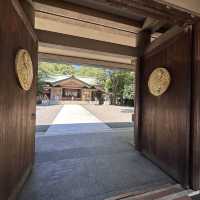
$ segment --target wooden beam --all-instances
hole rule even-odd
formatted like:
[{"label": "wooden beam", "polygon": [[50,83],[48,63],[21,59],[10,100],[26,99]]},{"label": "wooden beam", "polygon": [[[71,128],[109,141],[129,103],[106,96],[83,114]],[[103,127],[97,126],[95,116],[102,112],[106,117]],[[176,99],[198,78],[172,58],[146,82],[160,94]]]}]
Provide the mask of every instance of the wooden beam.
[{"label": "wooden beam", "polygon": [[154,19],[150,17],[146,18],[146,19],[144,23],[142,28],[145,29],[149,29],[150,30],[160,21],[155,19]]},{"label": "wooden beam", "polygon": [[152,32],[150,33],[154,33],[156,32],[166,25],[166,22],[161,21],[156,19],[154,19],[150,17],[147,17],[145,21],[142,28],[144,30],[149,30]]},{"label": "wooden beam", "polygon": [[[127,46],[135,46],[135,37],[136,33],[131,31],[126,31],[106,26],[97,25],[92,23],[64,17],[40,12],[36,12],[36,23],[35,28],[38,29],[43,30],[60,33],[70,35],[74,35],[80,37],[88,38],[107,42],[114,43]],[[99,21],[101,20],[100,18]]]},{"label": "wooden beam", "polygon": [[183,11],[186,12],[190,13],[195,16],[199,16],[200,18],[200,1],[198,0],[175,0],[177,1],[173,0],[154,0],[160,3],[164,3],[162,4],[169,6],[167,7],[172,7]]},{"label": "wooden beam", "polygon": [[142,55],[137,58],[136,68],[136,72],[135,75],[136,79],[136,83],[135,100],[135,104],[134,123],[134,139],[135,145],[137,150],[141,151],[142,150],[141,141],[141,130],[142,108],[141,110],[142,104],[142,98],[141,94],[142,84],[142,78],[144,59],[143,59],[145,48],[150,44],[151,38],[151,32],[148,30],[142,30],[137,36],[137,47],[140,48],[141,54]]},{"label": "wooden beam", "polygon": [[[36,11],[44,11],[47,13],[55,14],[56,11],[51,9],[53,6],[56,10],[58,8],[63,9],[69,11],[67,12],[79,13],[79,15],[91,16],[95,18],[103,19],[114,22],[119,23],[126,25],[133,26],[139,28],[141,28],[143,23],[141,20],[136,20],[130,19],[126,17],[122,16],[116,16],[110,13],[105,12],[103,11],[99,11],[95,9],[86,7],[87,6],[81,5],[82,6],[69,2],[67,2],[55,0],[33,0],[34,2],[34,6]],[[67,17],[67,15],[63,13],[62,12],[62,17],[63,16]],[[50,7],[46,7],[45,5],[52,6]],[[100,24],[101,20],[99,20],[99,22]],[[61,15],[61,14],[60,12],[59,15]]]},{"label": "wooden beam", "polygon": [[159,46],[165,42],[169,41],[170,39],[175,37],[175,36],[183,31],[183,28],[179,27],[180,26],[176,26],[174,27],[169,30],[164,34],[159,37],[155,40],[149,45],[148,46],[145,50],[145,54],[149,54],[148,53],[153,51],[153,49],[155,49],[159,47]]},{"label": "wooden beam", "polygon": [[139,52],[137,48],[116,44],[86,38],[83,38],[75,36],[58,33],[40,30],[36,30],[37,35],[39,39],[39,43],[40,42],[46,43],[59,45],[66,46],[76,48],[89,50],[102,52],[106,53],[117,54],[121,55],[137,57],[139,54]]},{"label": "wooden beam", "polygon": [[[32,25],[33,28],[35,24],[35,14],[32,2],[32,0],[19,0],[20,3],[24,11],[24,12],[28,18],[30,22]],[[33,12],[30,11],[33,10]]]},{"label": "wooden beam", "polygon": [[135,64],[128,64],[113,62],[99,60],[82,58],[78,57],[67,56],[59,55],[44,53],[39,53],[38,56],[39,62],[48,62],[59,63],[76,64],[85,65],[93,67],[98,67],[116,69],[124,69],[135,70]]},{"label": "wooden beam", "polygon": [[[97,0],[99,1],[93,0],[82,0],[74,2],[77,4],[87,5],[86,6],[98,9],[105,9],[103,10],[107,12],[111,12],[114,10],[116,11],[116,15],[118,11],[118,15],[123,14],[127,14],[127,16],[133,13],[137,14],[139,16],[151,17],[160,20],[176,25],[179,24],[183,24],[182,25],[188,22],[194,21],[194,20],[189,13],[178,10],[174,8],[170,8],[167,6],[153,0],[136,0],[132,1],[128,0]],[[73,0],[64,0],[70,2]]]},{"label": "wooden beam", "polygon": [[34,30],[33,26],[33,22],[31,22],[31,20],[27,15],[24,10],[24,9],[21,4],[19,0],[11,0],[11,2],[14,8],[18,15],[21,19],[27,29],[35,42],[37,41],[37,37]]}]

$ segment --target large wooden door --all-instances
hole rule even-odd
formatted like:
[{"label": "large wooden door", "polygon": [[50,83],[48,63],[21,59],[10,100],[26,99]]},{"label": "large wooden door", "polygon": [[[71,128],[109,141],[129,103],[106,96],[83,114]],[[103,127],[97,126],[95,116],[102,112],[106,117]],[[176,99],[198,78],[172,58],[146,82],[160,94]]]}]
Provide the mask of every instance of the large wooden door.
[{"label": "large wooden door", "polygon": [[[25,0],[21,1],[28,11],[26,16],[18,0],[0,0],[0,200],[15,199],[16,195],[23,183],[23,177],[26,177],[30,171],[34,158],[34,145],[35,125],[36,91],[37,52],[37,40],[34,34],[32,24],[30,21],[33,11],[30,6]],[[32,85],[31,90],[26,92],[21,89],[17,81],[15,70],[15,58],[17,51],[22,48],[28,50],[31,55],[34,67],[34,79]]]},{"label": "large wooden door", "polygon": [[[191,62],[192,36],[190,28],[186,30],[173,29],[162,36],[156,41],[151,44],[146,50],[141,63],[142,63],[140,73],[141,77],[140,104],[141,105],[140,110],[141,114],[139,136],[139,145],[142,152],[145,155],[149,158],[176,180],[183,185],[188,186],[189,160],[190,125],[190,122],[191,74]],[[148,80],[151,73],[154,69],[160,67],[167,68],[171,75],[172,82],[168,91],[161,96],[157,97],[150,94],[148,87]]]}]

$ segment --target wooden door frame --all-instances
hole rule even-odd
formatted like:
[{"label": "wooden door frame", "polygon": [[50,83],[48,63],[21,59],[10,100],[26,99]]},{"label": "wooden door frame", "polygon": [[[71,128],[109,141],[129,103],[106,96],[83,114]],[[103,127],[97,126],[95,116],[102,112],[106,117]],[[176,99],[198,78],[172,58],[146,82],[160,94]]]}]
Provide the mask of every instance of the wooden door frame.
[{"label": "wooden door frame", "polygon": [[[192,128],[191,132],[190,151],[188,149],[188,156],[190,156],[193,158],[188,158],[188,166],[190,165],[188,173],[189,173],[190,183],[191,188],[195,189],[199,189],[200,187],[200,179],[199,181],[200,173],[198,169],[199,167],[200,169],[200,151],[198,147],[198,145],[200,142],[200,134],[198,130],[198,128],[195,124],[194,120],[198,118],[199,112],[195,112],[196,109],[197,111],[197,102],[195,102],[195,97],[190,96],[193,102],[194,103],[193,108],[191,111],[191,119]],[[140,70],[142,70],[142,58],[141,56],[138,60],[137,72],[135,73],[137,74],[136,79],[137,83],[136,84],[137,89],[136,92],[137,95],[136,100],[136,109],[135,118],[136,146],[139,151],[141,149],[139,136],[140,138],[140,132],[141,114],[140,101],[142,100],[140,94],[140,80],[141,82],[140,75]],[[12,4],[16,11],[19,16],[25,25],[25,26],[29,32],[33,40],[36,42],[38,41],[37,36],[33,27],[33,24],[27,14],[29,10],[30,9],[24,10],[22,6],[18,0],[11,0]],[[178,34],[181,29],[177,27],[170,32],[171,33],[166,33],[162,36],[149,45],[147,46],[149,47],[142,49],[143,53],[148,53],[146,52],[150,51],[155,48],[158,48],[163,42],[164,41],[168,40],[177,34]],[[195,75],[195,70],[199,70],[198,69],[194,59],[194,63],[193,75]],[[192,87],[193,95],[197,95],[195,92],[197,87],[193,85]],[[195,50],[190,53],[194,53],[197,51],[194,44],[194,49]],[[197,82],[196,78],[195,80],[195,84]],[[191,106],[190,104],[190,108],[191,110]],[[195,39],[194,42],[196,41]]]},{"label": "wooden door frame", "polygon": [[200,21],[193,25],[193,50],[192,48],[193,57],[192,78],[192,97],[191,122],[191,147],[190,152],[191,150],[190,169],[191,175],[190,180],[190,184],[192,189],[196,190],[200,190],[200,122],[199,124],[200,116],[200,109],[199,111],[200,105],[200,90],[199,86],[200,66],[199,58],[200,56]]}]

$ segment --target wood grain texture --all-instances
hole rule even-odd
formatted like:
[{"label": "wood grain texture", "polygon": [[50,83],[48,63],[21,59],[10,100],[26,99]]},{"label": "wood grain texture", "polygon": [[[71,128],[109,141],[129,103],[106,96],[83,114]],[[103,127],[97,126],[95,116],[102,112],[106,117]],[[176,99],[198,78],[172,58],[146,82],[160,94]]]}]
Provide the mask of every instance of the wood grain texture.
[{"label": "wood grain texture", "polygon": [[25,28],[29,31],[30,37],[31,35],[33,39],[36,43],[37,41],[37,37],[34,30],[32,25],[34,24],[30,22],[30,18],[34,19],[33,15],[32,17],[30,17],[29,11],[25,13],[24,8],[27,9],[29,8],[30,10],[30,5],[28,8],[27,3],[25,4],[24,2],[26,1],[23,1],[23,8],[22,5],[19,1],[20,0],[11,0],[12,4],[13,7],[18,15],[18,17],[20,17],[22,22],[24,23],[24,28]]},{"label": "wood grain texture", "polygon": [[[8,200],[16,190],[24,174],[27,170],[33,164],[34,154],[35,117],[31,114],[35,113],[36,105],[36,85],[37,57],[37,43],[35,43],[32,37],[27,29],[10,1],[5,1],[1,0],[0,4],[4,6],[0,6],[0,42],[1,46],[0,55],[0,117],[1,124],[0,135],[0,200]],[[21,89],[17,82],[15,71],[15,58],[17,51],[21,48],[25,48],[30,52],[34,67],[34,80],[30,91],[26,92]]]},{"label": "wood grain texture", "polygon": [[[47,5],[52,6],[56,8],[59,8],[73,12],[76,12],[85,15],[103,19],[111,21],[128,25],[133,26],[140,28],[142,28],[143,22],[143,20],[135,19],[131,18],[130,20],[128,17],[122,16],[113,15],[113,14],[102,10],[100,11],[97,10],[98,6],[97,8],[90,8],[85,5],[80,6],[75,4],[77,2],[73,1],[72,3],[66,1],[48,0],[33,0],[36,11],[42,11],[44,6],[42,5]],[[46,12],[51,13],[52,11],[51,9],[47,9]],[[101,23],[101,20],[99,20],[99,23]]]},{"label": "wood grain texture", "polygon": [[192,102],[192,106],[193,104],[192,111],[192,121],[191,119],[192,125],[191,150],[192,156],[191,169],[192,173],[191,180],[191,185],[193,189],[198,190],[200,189],[200,138],[200,86],[199,82],[200,70],[200,22],[194,26],[194,38],[193,42],[194,52],[194,60],[193,67],[192,80],[193,78],[192,85],[192,97],[193,95]]},{"label": "wood grain texture", "polygon": [[100,41],[81,37],[64,34],[47,31],[41,30],[36,30],[37,35],[39,40],[39,42],[58,45],[69,47],[77,48],[85,50],[97,51],[100,52],[113,54],[120,55],[135,57],[138,56],[138,51],[136,47],[132,47],[113,43]]},{"label": "wood grain texture", "polygon": [[142,99],[141,96],[142,84],[141,80],[143,72],[143,53],[145,49],[150,43],[151,35],[150,31],[149,31],[144,30],[140,32],[137,37],[137,48],[139,49],[141,56],[137,58],[135,74],[136,80],[136,85],[135,104],[134,123],[134,139],[135,147],[137,150],[141,150],[141,146],[140,142],[141,140],[140,135],[141,125],[142,113],[141,108],[142,110],[141,103]]},{"label": "wood grain texture", "polygon": [[187,21],[190,22],[196,20],[196,17],[192,18],[190,14],[173,8],[169,8],[162,4],[153,0],[100,0],[81,0],[74,2],[76,1],[70,0],[66,0],[64,1],[72,2],[72,1],[77,4],[82,4],[82,5],[98,9],[102,9],[107,12],[118,12],[114,14],[121,15],[126,15],[126,17],[130,18],[134,14],[140,16],[151,17],[165,22],[169,22],[171,24],[183,24]]},{"label": "wood grain texture", "polygon": [[[169,40],[162,43],[153,50],[145,54],[143,60],[143,72],[141,80],[142,84],[141,95],[141,112],[140,141],[142,151],[145,155],[156,163],[172,177],[184,186],[188,186],[188,176],[189,152],[190,130],[190,116],[191,80],[191,58],[192,36],[190,28],[179,33]],[[172,78],[172,82],[170,87],[166,93],[159,97],[152,96],[149,91],[148,86],[148,79],[151,72],[158,67],[166,67],[169,71]]]}]

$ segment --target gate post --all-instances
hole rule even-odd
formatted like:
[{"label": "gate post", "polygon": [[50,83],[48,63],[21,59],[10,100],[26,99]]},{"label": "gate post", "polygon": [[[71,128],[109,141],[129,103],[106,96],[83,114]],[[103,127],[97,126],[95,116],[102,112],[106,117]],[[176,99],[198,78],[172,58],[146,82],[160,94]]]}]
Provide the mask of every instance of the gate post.
[{"label": "gate post", "polygon": [[140,90],[141,90],[141,86],[142,76],[141,76],[143,68],[143,55],[146,47],[150,44],[151,40],[151,31],[149,30],[143,30],[139,32],[136,38],[136,46],[138,47],[139,51],[139,55],[136,62],[136,70],[135,74],[136,82],[135,80],[136,85],[135,98],[135,102],[134,107],[135,105],[134,118],[134,137],[135,149],[140,151],[141,150],[140,139],[140,133],[141,115],[141,108],[142,98]]}]

